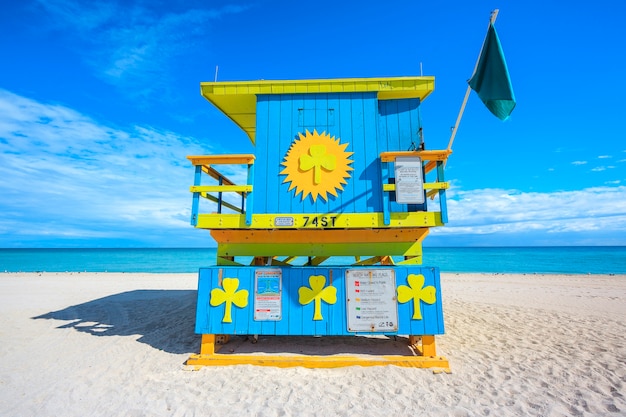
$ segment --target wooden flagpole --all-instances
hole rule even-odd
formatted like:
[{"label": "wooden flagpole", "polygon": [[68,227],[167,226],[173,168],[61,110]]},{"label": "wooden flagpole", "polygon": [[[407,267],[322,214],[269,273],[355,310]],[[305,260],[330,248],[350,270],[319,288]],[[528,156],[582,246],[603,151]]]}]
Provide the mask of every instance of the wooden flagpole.
[{"label": "wooden flagpole", "polygon": [[[472,88],[468,85],[463,102],[462,103],[461,108],[457,117],[456,122],[453,128],[452,132],[447,149],[449,151],[451,151],[454,140],[461,120]],[[498,15],[499,9],[496,9],[491,12],[490,21],[490,25],[494,24]],[[472,74],[472,78],[477,69],[484,44],[484,42],[477,60]]]}]

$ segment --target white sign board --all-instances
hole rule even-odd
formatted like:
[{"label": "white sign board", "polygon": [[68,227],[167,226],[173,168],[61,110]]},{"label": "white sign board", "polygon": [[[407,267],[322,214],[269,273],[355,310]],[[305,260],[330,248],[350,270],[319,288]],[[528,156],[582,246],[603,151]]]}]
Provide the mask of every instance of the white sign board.
[{"label": "white sign board", "polygon": [[380,269],[351,269],[346,271],[346,287],[348,318],[348,332],[394,332],[398,330],[398,316],[395,277],[393,269]]},{"label": "white sign board", "polygon": [[395,172],[396,202],[400,204],[424,204],[425,198],[423,184],[423,171],[421,158],[417,157],[397,157],[395,161]]},{"label": "white sign board", "polygon": [[279,269],[256,269],[255,274],[254,313],[254,320],[259,321],[279,321],[282,317],[282,271]]}]

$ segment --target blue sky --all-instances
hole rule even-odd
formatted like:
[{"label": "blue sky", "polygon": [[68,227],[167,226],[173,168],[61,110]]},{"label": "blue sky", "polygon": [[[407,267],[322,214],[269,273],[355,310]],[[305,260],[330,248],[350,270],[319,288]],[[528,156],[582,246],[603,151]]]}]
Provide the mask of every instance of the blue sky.
[{"label": "blue sky", "polygon": [[626,3],[611,1],[585,2],[527,1],[523,2],[319,1],[310,3],[286,1],[106,1],[69,0],[4,2],[0,17],[0,247],[201,247],[214,245],[208,233],[189,226],[193,170],[185,155],[254,152],[244,133],[198,94],[200,81],[212,81],[219,65],[219,80],[292,79],[420,75],[420,64],[424,75],[436,76],[436,91],[422,104],[422,116],[427,149],[445,149],[485,34],[491,9],[500,8],[496,27],[504,48],[518,104],[509,120],[502,122],[490,114],[472,92],[445,174],[453,186],[449,191],[449,225],[433,230],[424,244],[434,246],[626,245],[626,136],[622,125],[625,115]]}]

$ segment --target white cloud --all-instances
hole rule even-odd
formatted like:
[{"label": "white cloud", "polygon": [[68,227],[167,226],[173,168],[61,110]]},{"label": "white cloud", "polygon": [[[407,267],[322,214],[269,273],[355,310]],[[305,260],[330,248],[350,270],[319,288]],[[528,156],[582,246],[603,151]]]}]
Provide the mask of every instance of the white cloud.
[{"label": "white cloud", "polygon": [[575,165],[583,165],[587,164],[587,161],[573,161],[572,164]]},{"label": "white cloud", "polygon": [[[151,3],[131,2],[107,2],[71,0],[39,0],[43,10],[51,16],[53,24],[71,32],[71,36],[89,47],[80,49],[86,61],[103,80],[115,85],[133,85],[133,89],[124,89],[129,95],[144,96],[163,89],[167,86],[166,75],[177,57],[194,52],[200,42],[206,42],[209,22],[227,15],[240,13],[247,10],[246,6],[231,5],[218,8],[209,8],[183,9],[163,13],[163,9],[153,9]],[[175,5],[168,10],[175,10]]]},{"label": "white cloud", "polygon": [[[220,153],[220,149],[214,149],[196,139],[144,126],[121,128],[110,126],[62,105],[41,103],[0,89],[0,179],[0,246],[19,246],[21,242],[60,241],[75,239],[105,242],[123,241],[133,245],[181,245],[181,237],[187,233],[210,242],[208,234],[197,233],[189,224],[191,196],[188,190],[193,180],[193,169],[185,155]],[[462,190],[454,183],[448,193],[449,225],[432,231],[438,235],[502,235],[533,232],[547,236],[562,233],[595,233],[609,231],[626,236],[626,186],[606,186],[548,193],[501,189]],[[237,183],[244,183],[244,172],[235,168],[223,172]]]},{"label": "white cloud", "polygon": [[118,129],[101,123],[64,106],[41,103],[0,89],[0,178],[6,179],[0,182],[0,234],[12,235],[14,240],[30,234],[63,238],[70,236],[89,238],[109,236],[129,235],[141,240],[138,230],[148,230],[156,235],[170,229],[189,228],[191,196],[188,190],[193,181],[193,169],[185,155],[210,153],[215,150],[195,139],[143,126],[133,126],[127,129]]},{"label": "white cloud", "polygon": [[451,188],[448,204],[449,225],[436,230],[436,234],[510,234],[531,232],[542,233],[586,232],[608,230],[626,235],[626,186],[602,186],[573,191],[564,191],[548,193],[530,192],[521,192],[517,190],[493,189],[484,189],[465,191]]},{"label": "white cloud", "polygon": [[597,157],[599,158],[597,159],[609,159],[613,157],[609,155],[601,155]]}]

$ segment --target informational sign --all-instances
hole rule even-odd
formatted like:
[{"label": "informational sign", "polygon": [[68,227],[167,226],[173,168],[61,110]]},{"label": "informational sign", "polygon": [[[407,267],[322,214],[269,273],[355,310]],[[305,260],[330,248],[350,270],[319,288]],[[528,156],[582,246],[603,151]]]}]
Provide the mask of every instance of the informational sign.
[{"label": "informational sign", "polygon": [[421,158],[417,157],[397,157],[395,161],[395,176],[396,198],[396,202],[400,204],[424,204],[425,198],[423,184],[423,171]]},{"label": "informational sign", "polygon": [[259,321],[279,321],[282,317],[282,271],[278,269],[263,268],[255,270],[254,314],[254,320]]},{"label": "informational sign", "polygon": [[348,318],[348,332],[394,332],[398,330],[398,315],[395,278],[395,272],[391,269],[351,269],[346,271],[346,287]]},{"label": "informational sign", "polygon": [[292,217],[282,216],[278,217],[278,216],[274,218],[274,225],[277,227],[293,227],[294,225],[294,218]]}]

